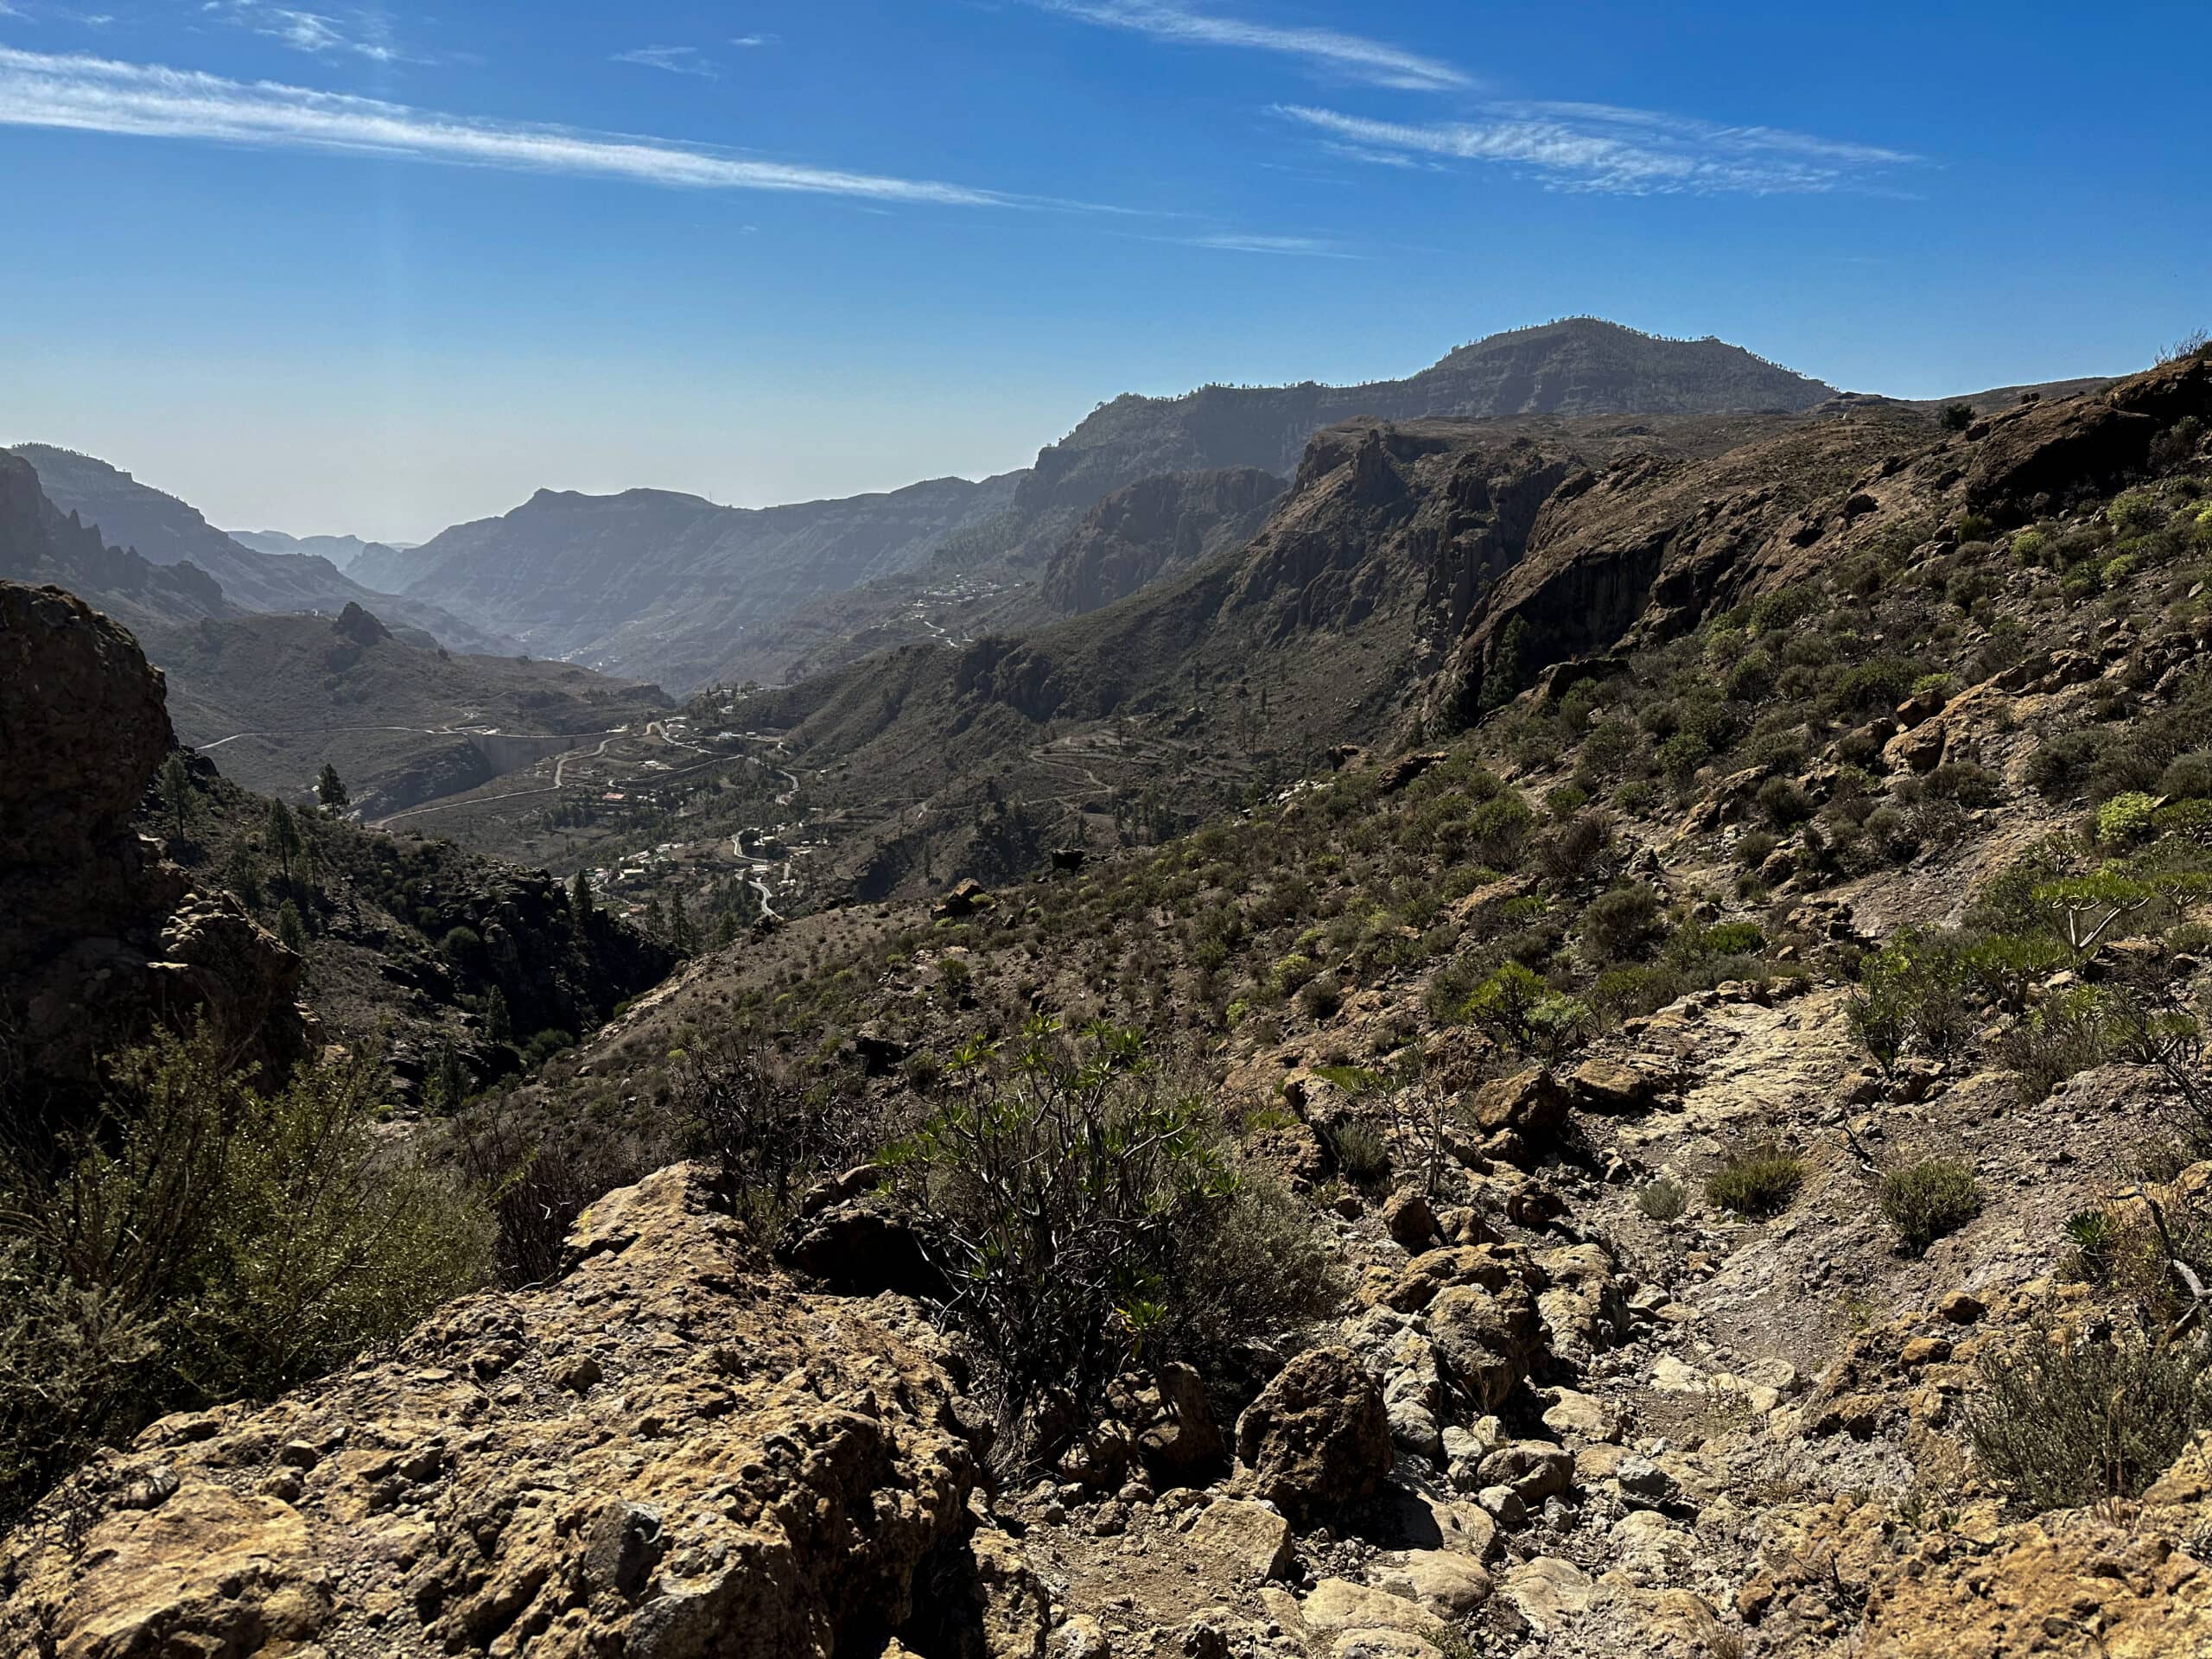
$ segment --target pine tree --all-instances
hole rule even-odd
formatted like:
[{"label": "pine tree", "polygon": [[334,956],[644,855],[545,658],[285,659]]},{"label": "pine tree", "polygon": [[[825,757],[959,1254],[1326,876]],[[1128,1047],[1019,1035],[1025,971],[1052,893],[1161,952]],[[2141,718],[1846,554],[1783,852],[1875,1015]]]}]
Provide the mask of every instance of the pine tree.
[{"label": "pine tree", "polygon": [[504,1044],[512,1040],[512,1019],[506,1001],[500,988],[494,984],[486,994],[483,1011],[484,1027],[486,1038],[492,1042]]},{"label": "pine tree", "polygon": [[588,871],[579,869],[572,880],[569,893],[570,907],[575,919],[580,924],[588,922],[595,913],[594,898]]},{"label": "pine tree", "polygon": [[270,849],[278,858],[284,884],[288,887],[291,886],[293,863],[302,850],[302,843],[298,828],[290,811],[281,800],[271,800],[266,820],[266,833]]},{"label": "pine tree", "polygon": [[188,769],[181,753],[172,752],[166,759],[161,772],[161,791],[165,808],[170,816],[172,830],[171,847],[181,847],[188,838],[191,797]]},{"label": "pine tree", "polygon": [[308,937],[302,911],[294,900],[288,899],[283,902],[279,911],[276,931],[280,942],[296,955],[306,957],[308,948]]},{"label": "pine tree", "polygon": [[696,951],[697,938],[681,893],[671,896],[669,925],[669,935],[671,946],[680,956],[690,957]]},{"label": "pine tree", "polygon": [[334,814],[340,812],[350,804],[350,795],[334,764],[326,762],[322,767],[316,787],[318,798],[323,809]]}]

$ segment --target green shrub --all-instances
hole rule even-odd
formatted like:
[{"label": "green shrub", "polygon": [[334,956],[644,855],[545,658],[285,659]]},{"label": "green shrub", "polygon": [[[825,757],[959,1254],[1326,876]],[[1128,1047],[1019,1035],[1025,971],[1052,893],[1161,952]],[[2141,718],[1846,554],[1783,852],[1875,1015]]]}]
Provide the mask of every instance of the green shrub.
[{"label": "green shrub", "polygon": [[1580,926],[1584,945],[1594,960],[1606,964],[1643,952],[1665,931],[1667,913],[1657,893],[1642,884],[1609,891],[1592,901],[1583,911]]},{"label": "green shrub", "polygon": [[1610,1019],[1620,1020],[1657,1011],[1693,988],[1691,980],[1681,969],[1672,963],[1617,965],[1599,974],[1590,988],[1591,1001]]},{"label": "green shrub", "polygon": [[[1088,1408],[1127,1365],[1185,1359],[1216,1370],[1236,1347],[1324,1310],[1335,1290],[1319,1251],[1267,1182],[1236,1166],[1205,1098],[1170,1087],[1135,1033],[1094,1025],[1071,1044],[1050,1020],[1033,1017],[1010,1049],[975,1040],[948,1062],[948,1103],[882,1154],[894,1197],[907,1211],[925,1251],[952,1287],[938,1316],[964,1333],[986,1361],[1003,1428],[1027,1431],[1035,1404],[1063,1390]],[[1052,1436],[1016,1450],[1048,1457],[1059,1448]]]},{"label": "green shrub", "polygon": [[1879,1198],[1881,1210],[1910,1255],[1923,1255],[1929,1246],[1979,1214],[1983,1201],[1972,1165],[1956,1159],[1932,1158],[1895,1167],[1882,1179]]},{"label": "green shrub", "polygon": [[130,1433],[157,1413],[282,1392],[406,1331],[432,1306],[482,1281],[490,1269],[491,1221],[481,1205],[378,1131],[387,1079],[378,1055],[302,1070],[279,1093],[257,1093],[206,1034],[166,1035],[114,1062],[107,1122],[99,1133],[65,1135],[38,1167],[18,1163],[0,1173],[0,1512],[19,1507],[103,1441]]},{"label": "green shrub", "polygon": [[1744,868],[1756,870],[1782,844],[1779,837],[1765,830],[1750,830],[1739,837],[1733,849],[1735,861]]},{"label": "green shrub", "polygon": [[1949,938],[1905,931],[1860,964],[1859,982],[1849,1007],[1849,1020],[1854,1033],[1878,1063],[1888,1070],[1910,1048],[1946,1058],[1973,1033],[1974,1017],[1964,996],[1968,971],[1963,951]]},{"label": "green shrub", "polygon": [[1461,1015],[1502,1046],[1521,1052],[1554,1058],[1578,1036],[1592,1018],[1591,1010],[1579,1000],[1550,991],[1542,980],[1520,962],[1507,962],[1491,972],[1468,999]]},{"label": "green shrub", "polygon": [[2138,791],[2129,791],[2113,797],[2097,810],[2096,835],[2099,842],[2108,847],[2124,846],[2150,835],[2158,804],[2154,797]]},{"label": "green shrub", "polygon": [[1979,1365],[1979,1389],[1964,1407],[1968,1440],[1978,1462],[1991,1477],[2009,1487],[2025,1510],[2036,1512],[2138,1497],[2170,1466],[2196,1429],[2207,1422],[2206,1351],[2196,1345],[2162,1346],[2139,1339],[2069,1343],[2037,1332],[2015,1346],[1986,1348]]},{"label": "green shrub", "polygon": [[2199,750],[2179,755],[2164,769],[2158,785],[2158,792],[2176,801],[2212,799],[2212,753]]},{"label": "green shrub", "polygon": [[1468,821],[1469,837],[1478,856],[1491,866],[1503,868],[1515,864],[1533,824],[1534,813],[1518,791],[1504,790],[1478,805]]},{"label": "green shrub", "polygon": [[1319,965],[1313,957],[1301,952],[1294,952],[1277,960],[1272,970],[1272,977],[1279,993],[1287,995],[1295,992],[1313,979],[1319,971]]},{"label": "green shrub", "polygon": [[1761,1142],[1731,1157],[1707,1178],[1707,1197],[1716,1207],[1753,1218],[1773,1216],[1788,1207],[1802,1186],[1807,1170],[1802,1161],[1772,1142]]},{"label": "green shrub", "polygon": [[1704,734],[1691,731],[1678,731],[1657,746],[1656,759],[1667,775],[1678,783],[1688,782],[1711,755],[1713,747]]},{"label": "green shrub", "polygon": [[1778,830],[1787,830],[1804,822],[1814,815],[1815,807],[1802,788],[1793,780],[1780,777],[1770,777],[1761,785],[1757,796],[1757,804],[1770,823]]},{"label": "green shrub", "polygon": [[1669,1179],[1661,1178],[1648,1184],[1638,1192],[1637,1202],[1640,1211],[1649,1219],[1663,1223],[1676,1219],[1683,1214],[1687,1207],[1687,1197],[1680,1184]]}]

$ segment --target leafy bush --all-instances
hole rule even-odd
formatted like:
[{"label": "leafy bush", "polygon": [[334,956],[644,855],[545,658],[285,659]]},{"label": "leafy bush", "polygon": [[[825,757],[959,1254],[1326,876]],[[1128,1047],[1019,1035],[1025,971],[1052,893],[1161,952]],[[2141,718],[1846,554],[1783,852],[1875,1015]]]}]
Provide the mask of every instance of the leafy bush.
[{"label": "leafy bush", "polygon": [[1679,1183],[1662,1177],[1648,1184],[1639,1191],[1637,1200],[1639,1210],[1647,1217],[1662,1223],[1672,1221],[1683,1214],[1687,1207],[1687,1197]]},{"label": "leafy bush", "polygon": [[1787,830],[1804,822],[1814,815],[1814,805],[1802,789],[1792,779],[1772,776],[1763,784],[1757,794],[1757,804],[1770,823],[1777,829]]},{"label": "leafy bush", "polygon": [[1963,432],[1974,423],[1975,416],[1972,405],[1963,403],[1954,403],[1944,406],[1939,413],[1939,424],[1947,432]]},{"label": "leafy bush", "polygon": [[1574,882],[1590,874],[1613,844],[1614,828],[1610,816],[1599,810],[1580,810],[1540,842],[1537,862],[1542,874],[1560,883]]},{"label": "leafy bush", "polygon": [[[1063,1393],[1088,1408],[1127,1364],[1184,1358],[1217,1366],[1232,1348],[1321,1312],[1334,1291],[1319,1250],[1266,1184],[1235,1166],[1204,1097],[1172,1090],[1135,1033],[1094,1025],[1069,1044],[1049,1020],[1033,1017],[1010,1049],[976,1040],[948,1062],[949,1102],[914,1132],[883,1152],[894,1192],[908,1209],[925,1249],[953,1289],[938,1311],[987,1358],[1004,1427],[1020,1427],[1043,1400]],[[1050,1456],[1050,1443],[1027,1448]]]},{"label": "leafy bush", "polygon": [[226,1065],[212,1035],[164,1035],[112,1064],[113,1090],[100,1132],[65,1135],[39,1166],[16,1163],[0,1173],[0,1272],[9,1309],[0,1319],[0,1511],[22,1504],[103,1441],[126,1436],[157,1413],[285,1390],[410,1327],[431,1306],[481,1281],[489,1270],[490,1217],[457,1185],[376,1131],[387,1083],[379,1056],[303,1070],[281,1091],[264,1096]]},{"label": "leafy bush", "polygon": [[2098,809],[2096,819],[2097,841],[2107,847],[2122,846],[2145,837],[2151,831],[2158,804],[2154,798],[2143,792],[2131,791],[2114,796]]},{"label": "leafy bush", "polygon": [[1929,1246],[1979,1214],[1983,1201],[1972,1165],[1956,1159],[1932,1158],[1894,1167],[1882,1179],[1879,1198],[1881,1210],[1910,1255],[1923,1255]]},{"label": "leafy bush", "polygon": [[1478,857],[1493,867],[1506,868],[1516,862],[1531,828],[1535,815],[1518,791],[1505,790],[1481,803],[1469,817],[1469,837]]},{"label": "leafy bush", "polygon": [[1312,980],[1300,989],[1297,998],[1299,1007],[1308,1019],[1319,1022],[1332,1019],[1342,1008],[1344,999],[1343,993],[1335,978],[1322,977]]},{"label": "leafy bush", "polygon": [[1909,1047],[1941,1058],[1948,1057],[1971,1034],[1974,1020],[1964,996],[1967,969],[1961,952],[1953,940],[1906,931],[1860,964],[1859,982],[1853,996],[1848,1015],[1854,1033],[1884,1069],[1891,1068]]},{"label": "leafy bush", "polygon": [[1580,921],[1580,932],[1586,948],[1594,960],[1606,964],[1642,953],[1664,931],[1667,912],[1658,894],[1648,886],[1640,884],[1611,890],[1594,899],[1585,908]]},{"label": "leafy bush", "polygon": [[1763,1217],[1779,1213],[1793,1200],[1804,1179],[1807,1168],[1802,1160],[1771,1142],[1762,1142],[1731,1157],[1707,1178],[1707,1198],[1716,1206],[1749,1217]]},{"label": "leafy bush", "polygon": [[2200,1347],[2161,1346],[2144,1341],[2063,1342],[2039,1332],[2016,1347],[1986,1349],[1979,1366],[1980,1389],[1965,1405],[1968,1440],[1984,1471],[2009,1487],[2027,1510],[2038,1512],[2101,1500],[2135,1498],[2171,1464],[2196,1427],[2207,1422],[2207,1352]]},{"label": "leafy bush", "polygon": [[1519,1052],[1554,1058],[1576,1038],[1591,1020],[1591,1010],[1579,1000],[1550,991],[1535,973],[1519,962],[1508,962],[1489,974],[1465,1004],[1461,1015],[1501,1045]]},{"label": "leafy bush", "polygon": [[1272,975],[1275,986],[1281,994],[1287,995],[1294,992],[1313,979],[1319,970],[1319,965],[1313,957],[1302,952],[1294,952],[1278,960],[1274,966]]},{"label": "leafy bush", "polygon": [[[803,1184],[821,1173],[862,1162],[880,1137],[865,1099],[838,1088],[836,1077],[810,1077],[796,1070],[749,1032],[734,1029],[715,1033],[671,1055],[670,1080],[672,1107],[686,1155],[712,1163],[721,1190],[739,1210],[773,1229],[787,1217]],[[933,1084],[943,1074],[936,1056],[917,1053],[906,1063],[909,1085]]]}]

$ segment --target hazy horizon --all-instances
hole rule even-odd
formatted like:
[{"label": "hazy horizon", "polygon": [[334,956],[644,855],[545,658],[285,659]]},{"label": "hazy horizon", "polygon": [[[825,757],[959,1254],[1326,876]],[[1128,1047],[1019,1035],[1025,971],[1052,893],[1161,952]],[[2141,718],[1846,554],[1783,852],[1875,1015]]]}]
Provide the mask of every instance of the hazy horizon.
[{"label": "hazy horizon", "polygon": [[1469,339],[1566,315],[1597,315],[1660,334],[1719,337],[1840,387],[1917,397],[2131,369],[2208,319],[2200,272],[2212,243],[2192,85],[2212,19],[2181,6],[2021,19],[1993,2],[1781,16],[1749,3],[1707,8],[1694,29],[1620,4],[1486,11],[1422,0],[1377,14],[1340,0],[824,0],[811,8],[486,4],[446,17],[372,6],[315,11],[228,0],[185,10],[123,0],[94,16],[44,0],[0,0],[0,132],[23,256],[0,272],[0,341],[13,370],[0,431],[99,455],[232,528],[409,541],[512,508],[537,489],[663,488],[754,507],[1020,468],[1105,398],[1211,383],[1354,382],[1405,376]]}]

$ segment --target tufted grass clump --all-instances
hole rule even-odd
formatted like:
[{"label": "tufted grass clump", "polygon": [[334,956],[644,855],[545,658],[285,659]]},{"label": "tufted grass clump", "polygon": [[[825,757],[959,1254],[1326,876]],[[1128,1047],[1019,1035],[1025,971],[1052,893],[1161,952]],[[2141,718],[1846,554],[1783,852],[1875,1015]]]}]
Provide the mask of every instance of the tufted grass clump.
[{"label": "tufted grass clump", "polygon": [[1962,1160],[1936,1157],[1902,1165],[1889,1171],[1881,1181],[1879,1207],[1910,1255],[1922,1256],[1933,1243],[1954,1231],[1980,1213],[1983,1198],[1972,1166]]},{"label": "tufted grass clump", "polygon": [[1807,1172],[1803,1161],[1773,1142],[1760,1142],[1729,1158],[1707,1179],[1707,1196],[1716,1207],[1748,1217],[1758,1218],[1775,1216],[1789,1206],[1802,1185]]},{"label": "tufted grass clump", "polygon": [[1648,1218],[1660,1223],[1670,1222],[1680,1217],[1687,1209],[1687,1197],[1680,1183],[1662,1176],[1650,1182],[1639,1191],[1637,1200],[1638,1210]]}]

